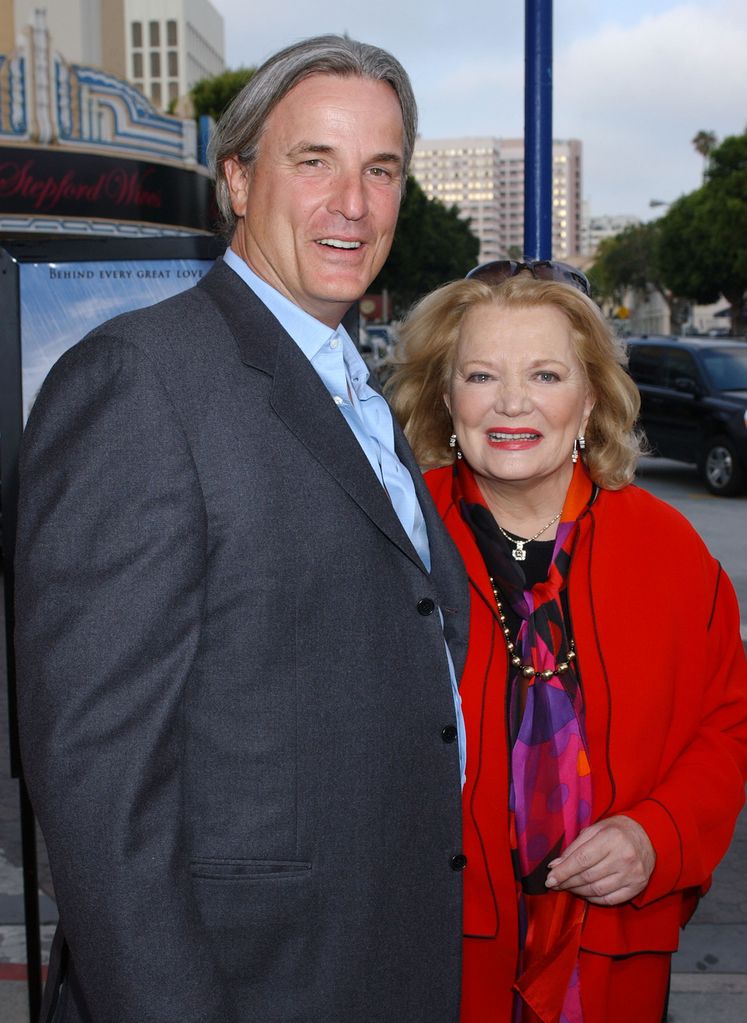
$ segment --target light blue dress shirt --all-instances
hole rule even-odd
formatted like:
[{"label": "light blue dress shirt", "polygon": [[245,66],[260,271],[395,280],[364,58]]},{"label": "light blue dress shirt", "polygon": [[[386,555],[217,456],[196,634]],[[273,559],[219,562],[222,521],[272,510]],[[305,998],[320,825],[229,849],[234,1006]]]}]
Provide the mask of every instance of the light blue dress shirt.
[{"label": "light blue dress shirt", "polygon": [[[431,563],[427,529],[410,473],[399,459],[395,451],[392,415],[386,400],[368,384],[369,371],[344,327],[330,328],[293,303],[256,274],[230,247],[224,255],[225,261],[245,282],[275,317],[309,360],[359,443],[377,478],[386,491],[403,526],[425,567],[430,572]],[[464,785],[466,757],[466,739],[459,692],[449,648],[445,643],[456,714],[462,781]]]}]

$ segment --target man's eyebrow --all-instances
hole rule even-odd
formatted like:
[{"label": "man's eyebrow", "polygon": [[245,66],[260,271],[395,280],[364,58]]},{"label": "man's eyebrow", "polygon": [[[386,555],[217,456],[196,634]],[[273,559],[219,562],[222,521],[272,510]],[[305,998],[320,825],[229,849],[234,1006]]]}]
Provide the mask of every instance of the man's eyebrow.
[{"label": "man's eyebrow", "polygon": [[377,154],[368,162],[379,164],[379,163],[394,164],[402,166],[403,162],[403,158],[401,154],[385,152]]},{"label": "man's eyebrow", "polygon": [[317,143],[313,143],[309,141],[301,141],[291,148],[288,153],[288,157],[296,157],[315,153],[324,154],[333,152],[334,147],[325,144]]},{"label": "man's eyebrow", "polygon": [[[312,154],[328,154],[335,152],[335,147],[327,144],[315,143],[308,141],[301,141],[292,147],[288,153],[288,157],[295,158]],[[389,152],[383,152],[375,154],[366,162],[372,164],[386,164],[402,166],[403,159],[401,154]]]}]

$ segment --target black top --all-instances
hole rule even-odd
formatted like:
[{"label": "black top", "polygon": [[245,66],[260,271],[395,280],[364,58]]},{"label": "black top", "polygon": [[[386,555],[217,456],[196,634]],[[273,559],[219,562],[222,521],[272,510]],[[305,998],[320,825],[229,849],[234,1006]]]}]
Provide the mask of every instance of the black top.
[{"label": "black top", "polygon": [[[504,536],[492,514],[486,506],[463,502],[461,508],[463,517],[471,529],[490,576],[494,577],[498,574],[494,566],[498,557],[497,548],[511,555],[516,546]],[[509,535],[525,541],[526,558],[522,561],[515,561],[519,574],[524,576],[524,589],[530,589],[537,583],[547,579],[555,543],[555,539],[530,541],[509,532]],[[506,616],[512,639],[515,639],[521,624],[521,619],[511,607],[508,601],[501,598],[503,612]]]},{"label": "black top", "polygon": [[[553,551],[555,540],[537,540],[529,542],[524,538],[506,530],[510,537],[519,540],[524,540],[525,544],[524,550],[527,557],[522,561],[517,563],[522,567],[526,581],[525,589],[530,589],[537,583],[547,579]],[[509,542],[499,530],[500,541],[510,554],[516,549],[516,545]]]}]

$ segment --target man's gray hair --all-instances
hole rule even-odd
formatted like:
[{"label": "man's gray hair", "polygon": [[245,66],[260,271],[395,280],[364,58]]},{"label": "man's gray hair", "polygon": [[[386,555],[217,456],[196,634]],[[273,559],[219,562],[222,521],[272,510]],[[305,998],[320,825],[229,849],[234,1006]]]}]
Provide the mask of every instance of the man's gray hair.
[{"label": "man's gray hair", "polygon": [[216,198],[225,231],[230,235],[236,224],[224,168],[225,161],[232,157],[245,166],[250,166],[257,157],[259,142],[268,118],[274,108],[297,83],[315,74],[327,74],[342,77],[358,77],[388,83],[394,90],[402,111],[404,131],[403,191],[416,137],[417,125],[417,108],[410,80],[402,65],[388,52],[380,48],[335,35],[324,35],[301,41],[282,50],[268,59],[257,71],[220,117],[209,145],[209,164],[215,178]]}]

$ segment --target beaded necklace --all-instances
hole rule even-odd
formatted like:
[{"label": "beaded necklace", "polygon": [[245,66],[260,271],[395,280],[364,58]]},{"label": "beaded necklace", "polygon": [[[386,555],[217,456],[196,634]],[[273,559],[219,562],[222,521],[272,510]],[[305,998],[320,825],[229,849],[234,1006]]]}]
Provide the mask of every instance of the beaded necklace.
[{"label": "beaded necklace", "polygon": [[531,679],[536,675],[548,681],[552,676],[560,676],[569,670],[570,664],[576,657],[574,640],[570,638],[567,660],[557,664],[555,668],[539,671],[535,670],[531,665],[525,665],[521,663],[521,659],[515,652],[515,645],[510,636],[510,631],[507,625],[507,619],[503,611],[503,606],[499,596],[498,590],[493,578],[489,576],[510,661],[513,667],[517,668],[520,674],[527,679]]}]

